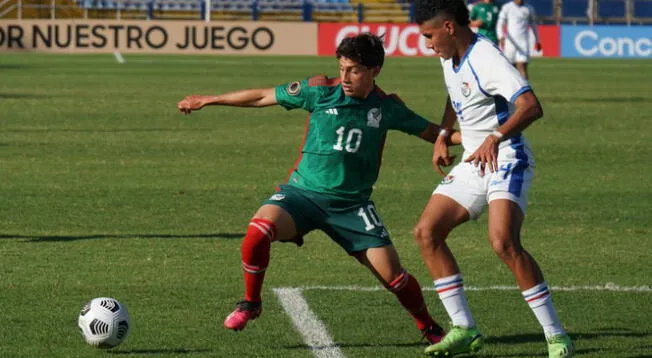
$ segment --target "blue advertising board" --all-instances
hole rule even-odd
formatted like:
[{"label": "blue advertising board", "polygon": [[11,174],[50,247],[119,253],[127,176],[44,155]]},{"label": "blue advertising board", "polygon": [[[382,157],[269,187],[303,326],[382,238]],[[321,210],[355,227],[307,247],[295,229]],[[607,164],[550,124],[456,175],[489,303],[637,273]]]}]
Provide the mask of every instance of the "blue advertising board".
[{"label": "blue advertising board", "polygon": [[652,58],[652,26],[561,26],[561,57],[579,57],[584,58],[588,57],[601,58]]}]

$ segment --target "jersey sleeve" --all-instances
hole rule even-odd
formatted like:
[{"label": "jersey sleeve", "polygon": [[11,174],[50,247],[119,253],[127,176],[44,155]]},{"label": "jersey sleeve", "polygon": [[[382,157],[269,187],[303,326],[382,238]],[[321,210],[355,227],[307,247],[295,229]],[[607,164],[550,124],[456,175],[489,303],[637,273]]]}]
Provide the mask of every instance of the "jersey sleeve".
[{"label": "jersey sleeve", "polygon": [[311,113],[314,108],[316,103],[320,96],[320,91],[319,87],[309,86],[309,79],[304,79],[304,80],[288,83],[283,85],[277,86],[275,90],[277,103],[289,110],[299,108],[305,109]]},{"label": "jersey sleeve", "polygon": [[410,109],[395,95],[389,95],[392,97],[391,126],[390,128],[412,135],[418,136],[426,129],[430,122],[414,112]]},{"label": "jersey sleeve", "polygon": [[532,90],[528,82],[521,75],[498,50],[491,48],[492,53],[481,61],[476,61],[471,65],[474,75],[480,86],[482,92],[488,96],[500,96],[513,104],[519,96],[524,93]]}]

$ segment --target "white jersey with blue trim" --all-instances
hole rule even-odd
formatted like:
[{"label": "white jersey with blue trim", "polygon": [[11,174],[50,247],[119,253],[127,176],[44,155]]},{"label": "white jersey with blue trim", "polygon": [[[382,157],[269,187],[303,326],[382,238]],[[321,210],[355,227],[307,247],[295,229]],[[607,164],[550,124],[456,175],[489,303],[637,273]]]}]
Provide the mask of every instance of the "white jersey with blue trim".
[{"label": "white jersey with blue trim", "polygon": [[[452,105],[456,113],[462,137],[462,143],[464,150],[464,159],[472,155],[488,136],[508,119],[515,108],[514,103],[521,94],[531,90],[528,83],[490,40],[480,35],[474,35],[474,39],[457,67],[454,67],[453,59],[441,60],[446,84]],[[498,162],[521,160],[534,167],[534,158],[528,143],[521,134],[517,133],[499,144]]]},{"label": "white jersey with blue trim", "polygon": [[[512,1],[503,5],[500,11],[496,26],[496,30],[498,39],[502,39],[506,37],[512,42],[526,45],[529,41],[529,28],[532,28],[537,43],[539,38],[536,25],[534,8],[528,4],[518,5]],[[504,30],[506,23],[506,34]]]}]

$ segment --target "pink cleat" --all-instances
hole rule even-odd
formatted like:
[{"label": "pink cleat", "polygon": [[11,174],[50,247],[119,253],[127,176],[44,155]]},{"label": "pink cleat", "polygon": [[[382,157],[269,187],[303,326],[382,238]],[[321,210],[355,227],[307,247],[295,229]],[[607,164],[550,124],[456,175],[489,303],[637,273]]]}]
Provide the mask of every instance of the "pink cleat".
[{"label": "pink cleat", "polygon": [[232,313],[227,316],[224,322],[225,328],[237,331],[244,329],[248,321],[256,319],[260,315],[262,311],[262,305],[261,303],[246,301],[244,300],[237,303],[236,308]]},{"label": "pink cleat", "polygon": [[422,338],[428,341],[430,345],[438,343],[442,340],[445,335],[445,332],[438,324],[434,323],[431,326],[423,330],[422,331]]}]

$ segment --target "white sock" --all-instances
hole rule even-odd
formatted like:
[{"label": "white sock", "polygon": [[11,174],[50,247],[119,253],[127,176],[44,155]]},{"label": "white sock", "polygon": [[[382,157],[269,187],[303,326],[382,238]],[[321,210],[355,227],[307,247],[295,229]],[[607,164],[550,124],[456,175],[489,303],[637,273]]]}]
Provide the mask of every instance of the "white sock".
[{"label": "white sock", "polygon": [[562,327],[553,304],[553,302],[546,281],[539,284],[522,292],[524,298],[532,310],[543,329],[547,338],[558,335],[565,335],[566,333]]},{"label": "white sock", "polygon": [[453,325],[467,328],[476,326],[469,308],[464,292],[463,279],[461,274],[457,274],[455,275],[441,278],[434,281],[434,286],[448,314],[452,321]]}]

